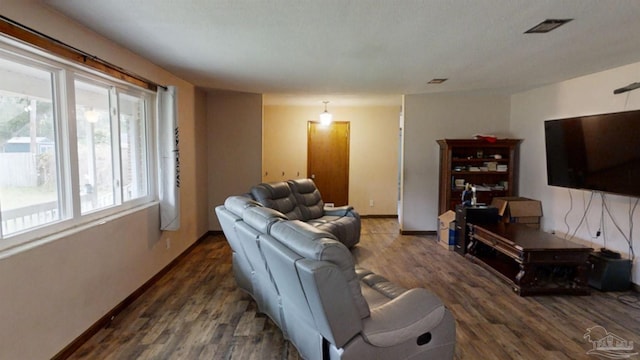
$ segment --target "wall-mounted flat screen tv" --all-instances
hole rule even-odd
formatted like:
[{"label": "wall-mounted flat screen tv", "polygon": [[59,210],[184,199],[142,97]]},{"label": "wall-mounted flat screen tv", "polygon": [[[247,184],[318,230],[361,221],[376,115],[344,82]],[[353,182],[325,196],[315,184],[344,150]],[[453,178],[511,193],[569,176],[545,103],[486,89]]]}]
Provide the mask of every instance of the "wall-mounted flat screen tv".
[{"label": "wall-mounted flat screen tv", "polygon": [[553,186],[600,191],[636,197],[640,197],[640,111],[622,112],[544,121],[545,132],[547,175],[548,184]]}]

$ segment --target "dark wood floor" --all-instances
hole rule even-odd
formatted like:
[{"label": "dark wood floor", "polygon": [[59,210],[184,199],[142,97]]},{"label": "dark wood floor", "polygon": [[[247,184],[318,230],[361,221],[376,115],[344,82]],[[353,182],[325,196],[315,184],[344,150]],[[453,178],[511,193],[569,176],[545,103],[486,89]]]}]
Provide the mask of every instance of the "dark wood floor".
[{"label": "dark wood floor", "polygon": [[[597,359],[585,353],[593,347],[583,336],[588,328],[598,325],[636,345],[636,351],[640,351],[640,309],[620,303],[618,296],[625,293],[602,293],[594,291],[591,296],[544,296],[522,298],[512,293],[509,287],[483,268],[436,244],[432,236],[400,236],[396,219],[363,219],[361,242],[353,252],[359,264],[406,287],[425,287],[436,293],[453,313],[457,323],[456,359]],[[113,320],[109,327],[102,330],[72,355],[73,359],[300,359],[296,349],[282,337],[280,330],[265,316],[257,313],[255,304],[248,296],[237,289],[231,271],[230,250],[223,236],[212,236],[205,239],[158,282]]]}]

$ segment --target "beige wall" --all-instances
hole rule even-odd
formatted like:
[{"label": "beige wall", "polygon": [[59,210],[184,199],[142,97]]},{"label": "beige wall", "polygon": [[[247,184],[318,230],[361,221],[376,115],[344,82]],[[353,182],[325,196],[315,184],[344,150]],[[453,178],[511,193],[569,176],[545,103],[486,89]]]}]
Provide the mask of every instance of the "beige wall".
[{"label": "beige wall", "polygon": [[[211,229],[210,224],[210,220],[213,216],[213,212],[210,212],[209,193],[209,174],[208,170],[209,158],[209,141],[207,109],[208,100],[206,91],[200,89],[195,89],[194,110],[194,124],[190,127],[194,139],[193,152],[194,156],[191,160],[183,159],[192,167],[190,171],[194,176],[194,181],[191,185],[192,187],[189,199],[195,199],[195,207],[192,214],[196,217],[195,221],[197,224],[196,234],[202,234]],[[181,159],[185,157],[181,155]]]},{"label": "beige wall", "polygon": [[[0,359],[49,359],[78,336],[196,241],[208,228],[206,177],[207,173],[206,150],[206,124],[203,95],[195,90],[194,86],[176,77],[150,62],[32,1],[6,0],[2,4],[2,15],[28,26],[140,75],[162,84],[176,85],[178,92],[178,115],[180,138],[181,184],[181,227],[179,231],[163,233],[159,232],[159,217],[157,204],[99,224],[78,228],[53,238],[42,239],[37,246],[0,254]],[[170,239],[170,247],[165,246]]]},{"label": "beige wall", "polygon": [[[513,95],[511,101],[511,118],[510,127],[515,136],[525,138],[521,148],[520,189],[521,195],[541,200],[543,207],[542,228],[547,231],[554,231],[560,235],[577,233],[574,239],[594,248],[603,247],[605,238],[607,247],[625,254],[629,253],[629,246],[605,210],[604,234],[595,240],[595,235],[603,210],[602,202],[599,194],[595,196],[586,218],[576,232],[585,211],[591,192],[548,186],[546,176],[546,161],[544,133],[544,120],[640,109],[640,90],[614,95],[613,90],[638,80],[640,72],[640,62],[558,83]],[[607,206],[616,222],[628,237],[630,229],[629,214],[630,204],[638,199],[608,194],[604,196]],[[640,272],[637,265],[633,269],[633,282],[639,284]],[[640,249],[640,241],[636,235],[633,243],[635,249]],[[637,224],[640,220],[640,213],[636,211],[633,221]]]},{"label": "beige wall", "polygon": [[[332,106],[328,109],[333,115],[335,121],[348,121],[350,125],[350,170],[349,202],[362,215],[397,215],[399,127],[400,106]],[[317,121],[319,113],[323,110],[320,106],[264,106],[264,139],[262,163],[262,180],[268,182],[307,177],[307,124],[310,120]],[[374,206],[369,206],[372,199]]]},{"label": "beige wall", "polygon": [[476,133],[493,134],[502,137],[509,137],[509,96],[466,94],[422,94],[420,95],[404,95],[404,125],[403,164],[402,208],[400,209],[401,229],[405,231],[433,231],[437,230],[439,166],[439,148],[435,140],[443,138],[470,138]]},{"label": "beige wall", "polygon": [[207,96],[207,109],[208,159],[209,209],[210,215],[209,229],[214,230],[222,230],[214,211],[215,206],[222,204],[228,196],[246,193],[252,186],[261,182],[262,120],[262,95],[225,91],[208,91]]}]

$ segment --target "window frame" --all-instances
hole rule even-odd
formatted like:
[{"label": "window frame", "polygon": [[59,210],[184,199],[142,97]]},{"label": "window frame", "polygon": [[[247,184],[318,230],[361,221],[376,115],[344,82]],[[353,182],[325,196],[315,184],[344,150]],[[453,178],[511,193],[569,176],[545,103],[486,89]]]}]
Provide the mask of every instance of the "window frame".
[{"label": "window frame", "polygon": [[[149,157],[155,147],[155,145],[151,147],[152,144],[150,134],[151,124],[147,121],[142,132],[144,136],[144,140],[147,145],[144,149],[144,158],[146,158],[146,172],[147,196],[151,195],[150,192],[153,188],[151,185],[156,183],[151,176],[155,167],[150,162]],[[139,90],[135,92],[130,89],[122,89],[117,95],[118,107],[119,111],[118,113],[121,118],[123,112],[119,112],[122,107],[120,102],[123,95],[124,96],[139,99],[145,93]],[[149,99],[145,98],[143,109],[143,117],[148,120],[150,116],[155,114],[148,111],[151,111]],[[120,157],[120,174],[121,181],[123,181],[124,167],[122,159],[122,140],[119,145]],[[136,199],[125,200],[125,189],[124,184],[120,184],[121,190],[121,194],[120,194],[122,201],[132,201]],[[118,125],[118,130],[120,135],[120,139],[122,139],[121,119],[119,117],[116,121]]]},{"label": "window frame", "polygon": [[[102,223],[110,217],[128,213],[137,208],[147,206],[158,201],[157,188],[157,161],[156,148],[157,96],[156,92],[143,88],[53,54],[48,53],[28,44],[13,39],[0,33],[0,56],[11,61],[51,72],[52,76],[52,98],[53,106],[58,199],[59,219],[53,222],[35,226],[6,235],[0,230],[0,252],[60,233],[78,227]],[[109,105],[112,136],[111,147],[113,157],[113,181],[120,183],[114,189],[114,204],[82,214],[80,204],[80,185],[76,118],[75,80],[85,81],[109,88],[109,98],[116,102]],[[125,201],[123,195],[122,162],[119,103],[120,94],[141,98],[144,102],[144,129],[146,168],[146,195]],[[114,106],[117,111],[113,114]]]}]

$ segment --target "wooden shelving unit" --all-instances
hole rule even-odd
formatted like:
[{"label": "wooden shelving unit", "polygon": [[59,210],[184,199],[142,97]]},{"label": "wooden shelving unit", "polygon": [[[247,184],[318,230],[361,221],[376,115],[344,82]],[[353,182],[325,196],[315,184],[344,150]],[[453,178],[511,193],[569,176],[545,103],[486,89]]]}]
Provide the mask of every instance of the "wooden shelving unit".
[{"label": "wooden shelving unit", "polygon": [[515,196],[517,192],[519,145],[522,141],[521,139],[499,139],[494,142],[490,142],[486,140],[458,139],[442,139],[437,141],[440,147],[439,205],[439,215],[449,210],[455,210],[455,206],[461,203],[461,198],[464,186],[459,183],[470,183],[477,187],[476,195],[479,203],[491,204],[492,197]]}]

